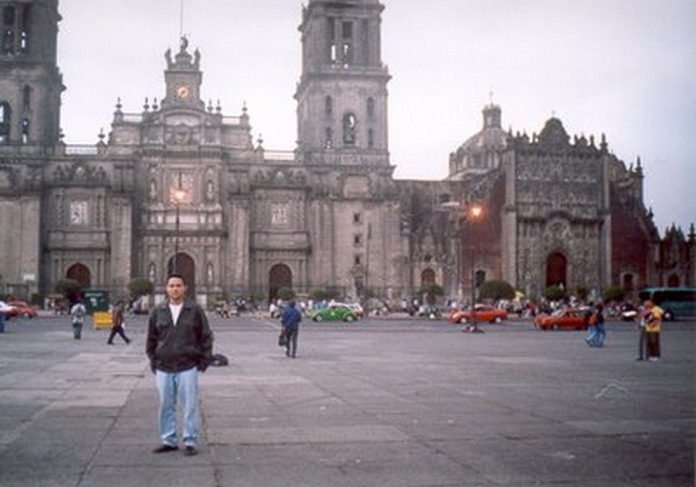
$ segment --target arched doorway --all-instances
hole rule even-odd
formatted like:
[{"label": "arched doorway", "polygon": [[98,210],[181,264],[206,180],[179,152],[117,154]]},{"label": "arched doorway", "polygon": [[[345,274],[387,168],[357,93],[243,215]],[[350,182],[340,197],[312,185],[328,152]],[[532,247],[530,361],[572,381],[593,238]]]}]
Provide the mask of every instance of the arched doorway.
[{"label": "arched doorway", "polygon": [[567,287],[567,259],[561,252],[555,252],[548,255],[546,266],[546,286],[563,285],[563,287]]},{"label": "arched doorway", "polygon": [[[195,298],[196,294],[195,263],[192,257],[185,253],[180,253],[170,259],[168,263],[168,275],[173,273],[176,269],[177,273],[182,275],[187,285],[187,296]],[[175,258],[177,259],[175,267]]]},{"label": "arched doorway", "polygon": [[269,302],[275,302],[278,298],[279,290],[282,288],[292,288],[292,271],[286,264],[276,264],[271,269],[269,273]]},{"label": "arched doorway", "polygon": [[425,288],[436,284],[436,278],[435,271],[429,268],[422,271],[421,276],[421,288]]},{"label": "arched doorway", "polygon": [[88,268],[84,264],[78,263],[69,267],[66,273],[66,278],[74,280],[79,282],[83,289],[89,288],[91,285],[91,274]]}]

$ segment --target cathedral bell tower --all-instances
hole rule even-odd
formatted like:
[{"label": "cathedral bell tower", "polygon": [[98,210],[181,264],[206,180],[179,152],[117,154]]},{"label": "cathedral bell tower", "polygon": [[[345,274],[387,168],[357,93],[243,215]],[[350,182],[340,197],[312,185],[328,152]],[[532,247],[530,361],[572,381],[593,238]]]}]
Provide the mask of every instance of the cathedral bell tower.
[{"label": "cathedral bell tower", "polygon": [[62,77],[57,66],[57,35],[60,16],[58,12],[58,0],[34,0],[14,1],[0,0],[0,146],[30,144],[53,145],[58,142],[60,135],[60,97],[63,90]]},{"label": "cathedral bell tower", "polygon": [[311,0],[303,10],[303,19],[299,28],[302,38],[302,72],[295,96],[298,102],[298,147],[300,155],[305,161],[320,159],[336,161],[341,164],[365,164],[379,166],[389,165],[388,146],[387,84],[390,77],[381,59],[381,16],[384,6],[377,0]]}]

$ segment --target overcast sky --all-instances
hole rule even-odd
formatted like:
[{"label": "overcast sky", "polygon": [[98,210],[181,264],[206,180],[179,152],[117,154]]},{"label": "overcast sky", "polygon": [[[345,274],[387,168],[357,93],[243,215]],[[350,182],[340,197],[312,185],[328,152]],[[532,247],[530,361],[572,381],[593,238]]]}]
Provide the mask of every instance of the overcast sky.
[{"label": "overcast sky", "polygon": [[[503,128],[538,133],[551,116],[559,117],[570,135],[606,135],[610,150],[629,165],[640,157],[645,171],[645,204],[653,208],[659,231],[675,222],[686,230],[696,219],[696,164],[696,0],[381,0],[386,7],[383,16],[383,59],[393,77],[389,85],[390,154],[398,179],[441,179],[447,175],[449,153],[482,127],[481,109],[491,100],[502,107]],[[297,128],[293,93],[300,74],[300,23],[302,2],[293,0],[183,0],[183,24],[180,0],[60,0],[59,64],[67,90],[63,95],[62,126],[68,143],[95,143],[101,127],[108,133],[116,100],[120,96],[125,112],[140,113],[145,97],[164,97],[165,49],[177,51],[182,24],[192,49],[201,50],[203,78],[202,99],[220,100],[225,115],[237,116],[246,102],[255,139],[262,134],[266,150],[294,150]]]}]

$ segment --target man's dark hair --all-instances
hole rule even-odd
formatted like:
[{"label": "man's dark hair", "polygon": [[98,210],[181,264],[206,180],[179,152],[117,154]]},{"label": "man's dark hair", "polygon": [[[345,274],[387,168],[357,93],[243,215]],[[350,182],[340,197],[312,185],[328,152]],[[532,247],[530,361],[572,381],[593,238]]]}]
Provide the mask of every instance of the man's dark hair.
[{"label": "man's dark hair", "polygon": [[186,283],[186,281],[182,274],[177,272],[172,272],[174,273],[170,273],[167,277],[167,282],[172,278],[178,278],[182,280],[185,285]]}]

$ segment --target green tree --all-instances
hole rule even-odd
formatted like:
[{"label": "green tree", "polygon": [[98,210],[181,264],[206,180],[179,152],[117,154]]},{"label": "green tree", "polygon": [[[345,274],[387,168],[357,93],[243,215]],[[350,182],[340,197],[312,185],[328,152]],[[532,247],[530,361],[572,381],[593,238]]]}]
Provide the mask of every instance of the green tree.
[{"label": "green tree", "polygon": [[62,279],[55,283],[54,292],[60,294],[71,303],[77,300],[78,297],[82,294],[83,288],[80,282],[76,280],[72,279]]},{"label": "green tree", "polygon": [[337,300],[341,294],[339,290],[335,288],[331,287],[326,289],[315,289],[311,294],[312,299],[316,301],[320,301],[324,300],[328,301],[332,300]]},{"label": "green tree", "polygon": [[577,288],[576,293],[577,297],[581,300],[586,300],[586,299],[589,294],[589,292],[587,288],[581,286]]},{"label": "green tree", "polygon": [[278,290],[278,296],[281,300],[285,301],[289,300],[294,299],[296,295],[295,291],[291,288],[287,287],[283,287]]},{"label": "green tree", "polygon": [[557,301],[561,300],[565,298],[565,290],[559,286],[554,285],[547,287],[544,291],[544,297],[551,301]]},{"label": "green tree", "polygon": [[605,301],[609,301],[622,302],[625,297],[625,293],[623,289],[618,286],[610,286],[605,290],[604,297]]},{"label": "green tree", "polygon": [[510,300],[515,298],[515,288],[509,283],[502,280],[492,280],[483,282],[479,290],[481,300],[482,299],[498,300],[505,299]]},{"label": "green tree", "polygon": [[428,305],[434,305],[436,302],[438,296],[443,296],[444,292],[443,288],[437,284],[430,284],[432,285],[425,286],[420,289],[419,292],[421,295],[425,295],[425,299]]},{"label": "green tree", "polygon": [[151,295],[154,291],[154,285],[149,279],[141,277],[136,277],[129,282],[128,288],[133,298],[137,299],[142,296]]}]

